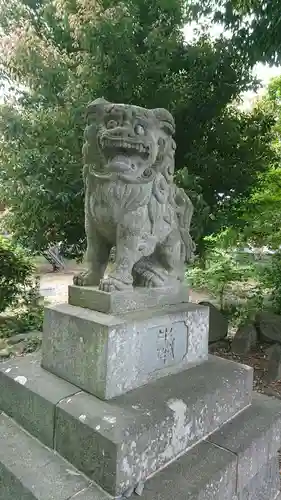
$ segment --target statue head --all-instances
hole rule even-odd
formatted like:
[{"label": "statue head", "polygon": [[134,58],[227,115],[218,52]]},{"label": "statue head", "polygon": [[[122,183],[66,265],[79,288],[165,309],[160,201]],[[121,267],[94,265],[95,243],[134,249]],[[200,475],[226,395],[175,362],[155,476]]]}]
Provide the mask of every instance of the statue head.
[{"label": "statue head", "polygon": [[[87,107],[87,126],[85,132],[85,141],[83,149],[84,163],[91,166],[91,173],[102,178],[110,178],[114,176],[128,182],[150,182],[155,176],[168,149],[174,153],[175,143],[172,137],[175,130],[174,120],[171,114],[166,110],[161,108],[155,109],[147,109],[136,106],[123,104],[113,104],[103,99],[97,99]],[[174,175],[171,170],[170,175]]]}]

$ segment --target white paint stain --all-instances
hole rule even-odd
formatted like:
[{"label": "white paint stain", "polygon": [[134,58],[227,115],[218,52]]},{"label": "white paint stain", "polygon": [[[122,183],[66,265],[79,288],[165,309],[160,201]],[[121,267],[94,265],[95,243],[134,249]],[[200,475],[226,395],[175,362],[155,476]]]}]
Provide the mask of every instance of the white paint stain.
[{"label": "white paint stain", "polygon": [[174,424],[171,430],[172,430],[171,440],[169,444],[163,453],[163,457],[167,460],[173,458],[184,449],[190,437],[192,422],[186,423],[186,413],[187,407],[183,400],[176,399],[172,399],[167,402],[167,406],[174,412]]},{"label": "white paint stain", "polygon": [[116,423],[116,417],[112,416],[104,416],[103,419],[104,420],[112,424]]},{"label": "white paint stain", "polygon": [[16,376],[14,380],[20,384],[23,385],[25,385],[27,381],[27,378],[24,376]]},{"label": "white paint stain", "polygon": [[141,496],[143,492],[144,488],[144,482],[139,482],[136,488],[135,489],[135,493],[139,496]]},{"label": "white paint stain", "polygon": [[141,407],[138,405],[132,405],[132,408],[137,410],[138,409]]},{"label": "white paint stain", "polygon": [[79,416],[79,420],[82,422],[85,422],[86,418],[86,415],[82,414]]},{"label": "white paint stain", "polygon": [[95,428],[96,430],[100,430],[101,426],[99,425],[98,424]]},{"label": "white paint stain", "polygon": [[5,371],[5,373],[9,373],[11,370],[11,368],[7,368]]},{"label": "white paint stain", "polygon": [[74,476],[80,476],[81,474],[73,470],[67,469],[66,468],[66,472],[71,475]]},{"label": "white paint stain", "polygon": [[122,471],[129,477],[131,476],[132,472],[132,468],[131,468],[127,457],[124,457],[122,464]]}]

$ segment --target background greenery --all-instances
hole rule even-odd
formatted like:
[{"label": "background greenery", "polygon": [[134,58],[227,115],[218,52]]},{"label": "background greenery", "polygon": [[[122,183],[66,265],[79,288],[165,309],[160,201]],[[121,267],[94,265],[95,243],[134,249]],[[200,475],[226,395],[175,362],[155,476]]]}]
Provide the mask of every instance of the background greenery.
[{"label": "background greenery", "polygon": [[[81,175],[81,155],[85,107],[89,101],[102,96],[112,101],[138,104],[149,107],[165,106],[174,114],[176,121],[176,182],[185,188],[195,205],[192,233],[197,244],[198,264],[189,274],[189,279],[218,296],[221,307],[227,309],[226,290],[235,293],[234,283],[248,283],[249,299],[257,307],[263,307],[265,295],[272,294],[274,310],[281,313],[281,269],[279,252],[270,260],[269,271],[264,273],[256,260],[251,267],[237,260],[236,248],[247,245],[278,250],[281,243],[280,223],[281,195],[280,141],[281,131],[281,77],[272,81],[265,95],[249,112],[238,106],[241,92],[259,87],[251,71],[257,62],[279,63],[281,51],[280,1],[226,0],[56,0],[0,0],[0,75],[9,92],[0,109],[0,199],[9,209],[3,223],[17,242],[34,253],[40,253],[51,242],[62,241],[68,256],[82,257],[85,241],[83,218],[83,187]],[[198,22],[196,35],[189,43],[184,40],[183,28],[194,21]],[[209,34],[209,27],[218,22],[225,31],[214,39]]]}]

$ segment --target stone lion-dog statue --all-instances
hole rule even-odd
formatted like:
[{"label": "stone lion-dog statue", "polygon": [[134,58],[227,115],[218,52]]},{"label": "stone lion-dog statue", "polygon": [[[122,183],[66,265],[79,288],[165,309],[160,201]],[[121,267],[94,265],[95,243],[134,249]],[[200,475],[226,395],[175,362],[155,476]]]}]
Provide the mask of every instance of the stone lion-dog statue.
[{"label": "stone lion-dog statue", "polygon": [[[192,203],[182,188],[177,187],[173,182],[174,168],[174,158],[176,146],[174,139],[175,125],[172,115],[165,109],[147,109],[132,105],[111,103],[103,99],[97,99],[87,107],[87,125],[85,130],[83,147],[85,195],[85,227],[87,239],[86,260],[89,268],[74,278],[74,285],[95,286],[106,292],[118,291],[130,289],[134,286],[147,287],[156,287],[175,286],[184,280],[185,263],[193,258],[194,245],[189,232],[193,209]],[[114,267],[105,275],[110,252],[115,245],[116,251]]]}]

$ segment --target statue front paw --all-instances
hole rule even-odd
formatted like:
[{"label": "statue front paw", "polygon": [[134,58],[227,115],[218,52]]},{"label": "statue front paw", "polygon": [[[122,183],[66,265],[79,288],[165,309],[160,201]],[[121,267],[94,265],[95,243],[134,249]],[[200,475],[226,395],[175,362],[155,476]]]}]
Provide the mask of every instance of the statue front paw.
[{"label": "statue front paw", "polygon": [[120,279],[110,276],[107,277],[102,279],[99,286],[100,290],[110,293],[110,292],[128,290],[133,289],[132,283],[131,279],[130,282],[125,282]]},{"label": "statue front paw", "polygon": [[98,286],[100,282],[100,275],[98,275],[92,271],[84,271],[74,276],[73,280],[73,284],[79,286]]}]

